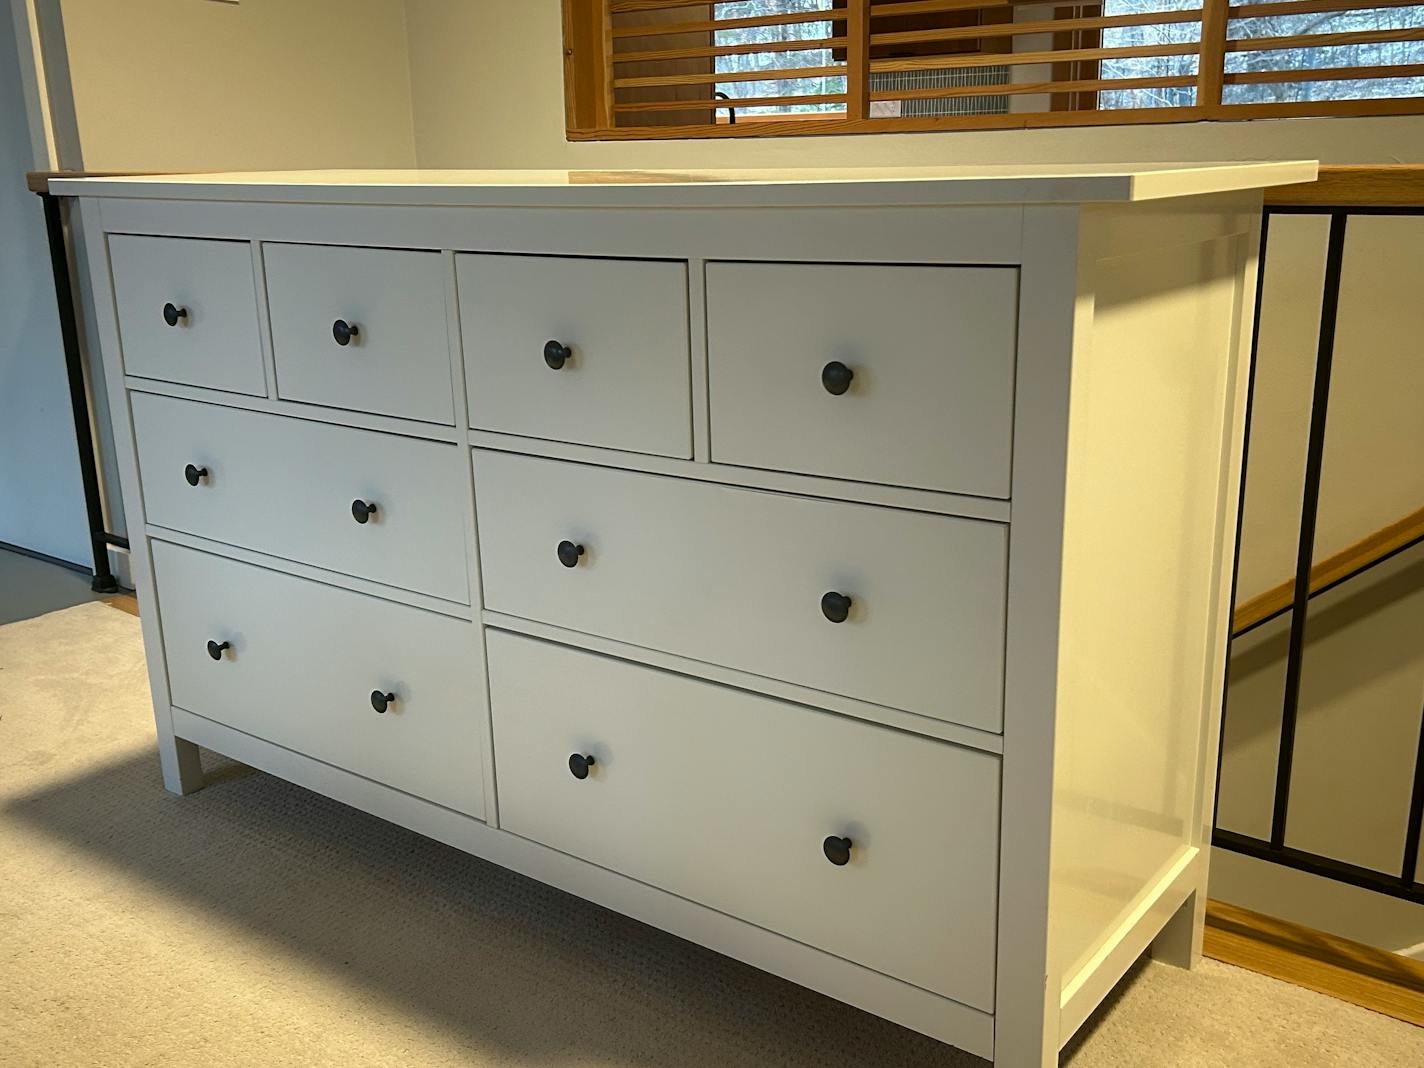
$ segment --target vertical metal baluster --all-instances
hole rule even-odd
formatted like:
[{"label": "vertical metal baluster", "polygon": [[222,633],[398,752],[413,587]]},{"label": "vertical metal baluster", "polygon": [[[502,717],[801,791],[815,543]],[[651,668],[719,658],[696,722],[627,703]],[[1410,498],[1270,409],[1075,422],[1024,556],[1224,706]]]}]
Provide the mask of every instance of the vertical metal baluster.
[{"label": "vertical metal baluster", "polygon": [[1407,826],[1403,861],[1401,869],[1401,881],[1408,886],[1417,886],[1415,876],[1418,864],[1421,830],[1421,824],[1424,820],[1424,710],[1421,710],[1420,734],[1416,753],[1410,809]]},{"label": "vertical metal baluster", "polygon": [[1285,841],[1302,670],[1303,653],[1320,488],[1336,324],[1348,212],[1339,209],[1330,213],[1331,221],[1327,249],[1318,345],[1306,462],[1292,612],[1270,840],[1272,849],[1282,849]]}]

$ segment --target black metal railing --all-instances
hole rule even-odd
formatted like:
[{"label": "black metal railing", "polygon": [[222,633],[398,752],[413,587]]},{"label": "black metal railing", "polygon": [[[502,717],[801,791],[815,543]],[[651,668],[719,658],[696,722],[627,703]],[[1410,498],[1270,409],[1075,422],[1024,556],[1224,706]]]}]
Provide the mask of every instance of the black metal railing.
[{"label": "black metal railing", "polygon": [[92,589],[98,592],[115,592],[119,587],[109,565],[109,547],[129,549],[129,541],[126,536],[108,531],[100,487],[98,461],[91,422],[89,389],[85,374],[80,338],[78,309],[70,272],[68,244],[61,199],[47,190],[42,181],[36,191],[42,202],[55,291],[71,411],[77,450],[93,566]]},{"label": "black metal railing", "polygon": [[[1269,620],[1291,614],[1270,831],[1267,840],[1214,826],[1212,841],[1214,846],[1399,898],[1424,904],[1424,884],[1416,879],[1424,805],[1424,711],[1421,716],[1404,848],[1398,872],[1380,871],[1293,847],[1286,843],[1310,599],[1351,580],[1424,541],[1424,537],[1413,538],[1367,560],[1334,581],[1313,587],[1311,581],[1335,342],[1348,219],[1358,215],[1424,215],[1424,207],[1406,206],[1369,207],[1267,206],[1263,220],[1261,256],[1264,263],[1272,216],[1284,214],[1327,215],[1330,221],[1307,446],[1293,594],[1290,605],[1255,619],[1232,635],[1234,639]],[[1238,561],[1241,541],[1241,520],[1245,506],[1245,464],[1249,451],[1264,273],[1257,294],[1255,326],[1250,361],[1242,485],[1236,540]],[[1222,743],[1224,748],[1226,707],[1224,695]],[[1221,751],[1219,747],[1217,785],[1220,790]]]}]

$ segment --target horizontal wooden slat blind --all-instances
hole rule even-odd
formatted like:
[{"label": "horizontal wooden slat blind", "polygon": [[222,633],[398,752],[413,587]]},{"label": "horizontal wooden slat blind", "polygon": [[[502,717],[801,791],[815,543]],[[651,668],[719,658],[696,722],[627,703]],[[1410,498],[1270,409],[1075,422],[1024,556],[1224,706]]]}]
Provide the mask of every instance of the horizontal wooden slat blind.
[{"label": "horizontal wooden slat blind", "polygon": [[1097,0],[726,0],[564,0],[568,135],[576,139],[766,135],[1163,122],[1305,114],[1389,114],[1424,111],[1424,0]]}]

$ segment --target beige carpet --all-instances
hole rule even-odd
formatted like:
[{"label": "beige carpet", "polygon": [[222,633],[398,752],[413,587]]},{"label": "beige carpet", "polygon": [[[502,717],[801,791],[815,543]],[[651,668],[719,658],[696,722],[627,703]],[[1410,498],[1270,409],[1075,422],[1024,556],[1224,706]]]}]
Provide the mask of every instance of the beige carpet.
[{"label": "beige carpet", "polygon": [[[137,620],[102,604],[88,604],[0,628],[0,1064],[7,1066],[373,1065],[574,1066],[847,1066],[963,1068],[983,1063],[907,1031],[274,779],[205,754],[211,785],[186,799],[164,793],[158,773]],[[1064,1060],[1075,1068],[1181,1066],[1412,1066],[1424,1065],[1424,1030],[1210,961],[1191,974],[1155,964],[1141,966]]]}]

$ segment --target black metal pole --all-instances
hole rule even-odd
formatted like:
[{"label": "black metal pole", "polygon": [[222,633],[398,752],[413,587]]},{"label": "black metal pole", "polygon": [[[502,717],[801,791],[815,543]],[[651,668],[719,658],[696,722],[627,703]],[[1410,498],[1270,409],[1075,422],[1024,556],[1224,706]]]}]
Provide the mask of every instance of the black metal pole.
[{"label": "black metal pole", "polygon": [[1400,899],[1424,905],[1424,884],[1401,881],[1396,874],[1377,871],[1291,847],[1273,848],[1269,842],[1246,835],[1219,828],[1214,832],[1213,845],[1239,854]]},{"label": "black metal pole", "polygon": [[1421,824],[1424,820],[1424,710],[1421,710],[1420,734],[1416,754],[1409,816],[1406,828],[1406,837],[1400,878],[1405,885],[1418,886],[1415,876],[1418,865],[1421,831]]},{"label": "black metal pole", "polygon": [[82,361],[61,208],[58,198],[46,191],[40,194],[43,205],[59,318],[93,562],[94,577],[91,586],[96,592],[113,592],[119,587],[108,565],[108,547],[113,537],[106,532]]},{"label": "black metal pole", "polygon": [[1316,528],[1337,314],[1348,213],[1339,210],[1331,212],[1306,462],[1292,612],[1281,723],[1270,842],[1272,849],[1284,849],[1299,701]]}]

